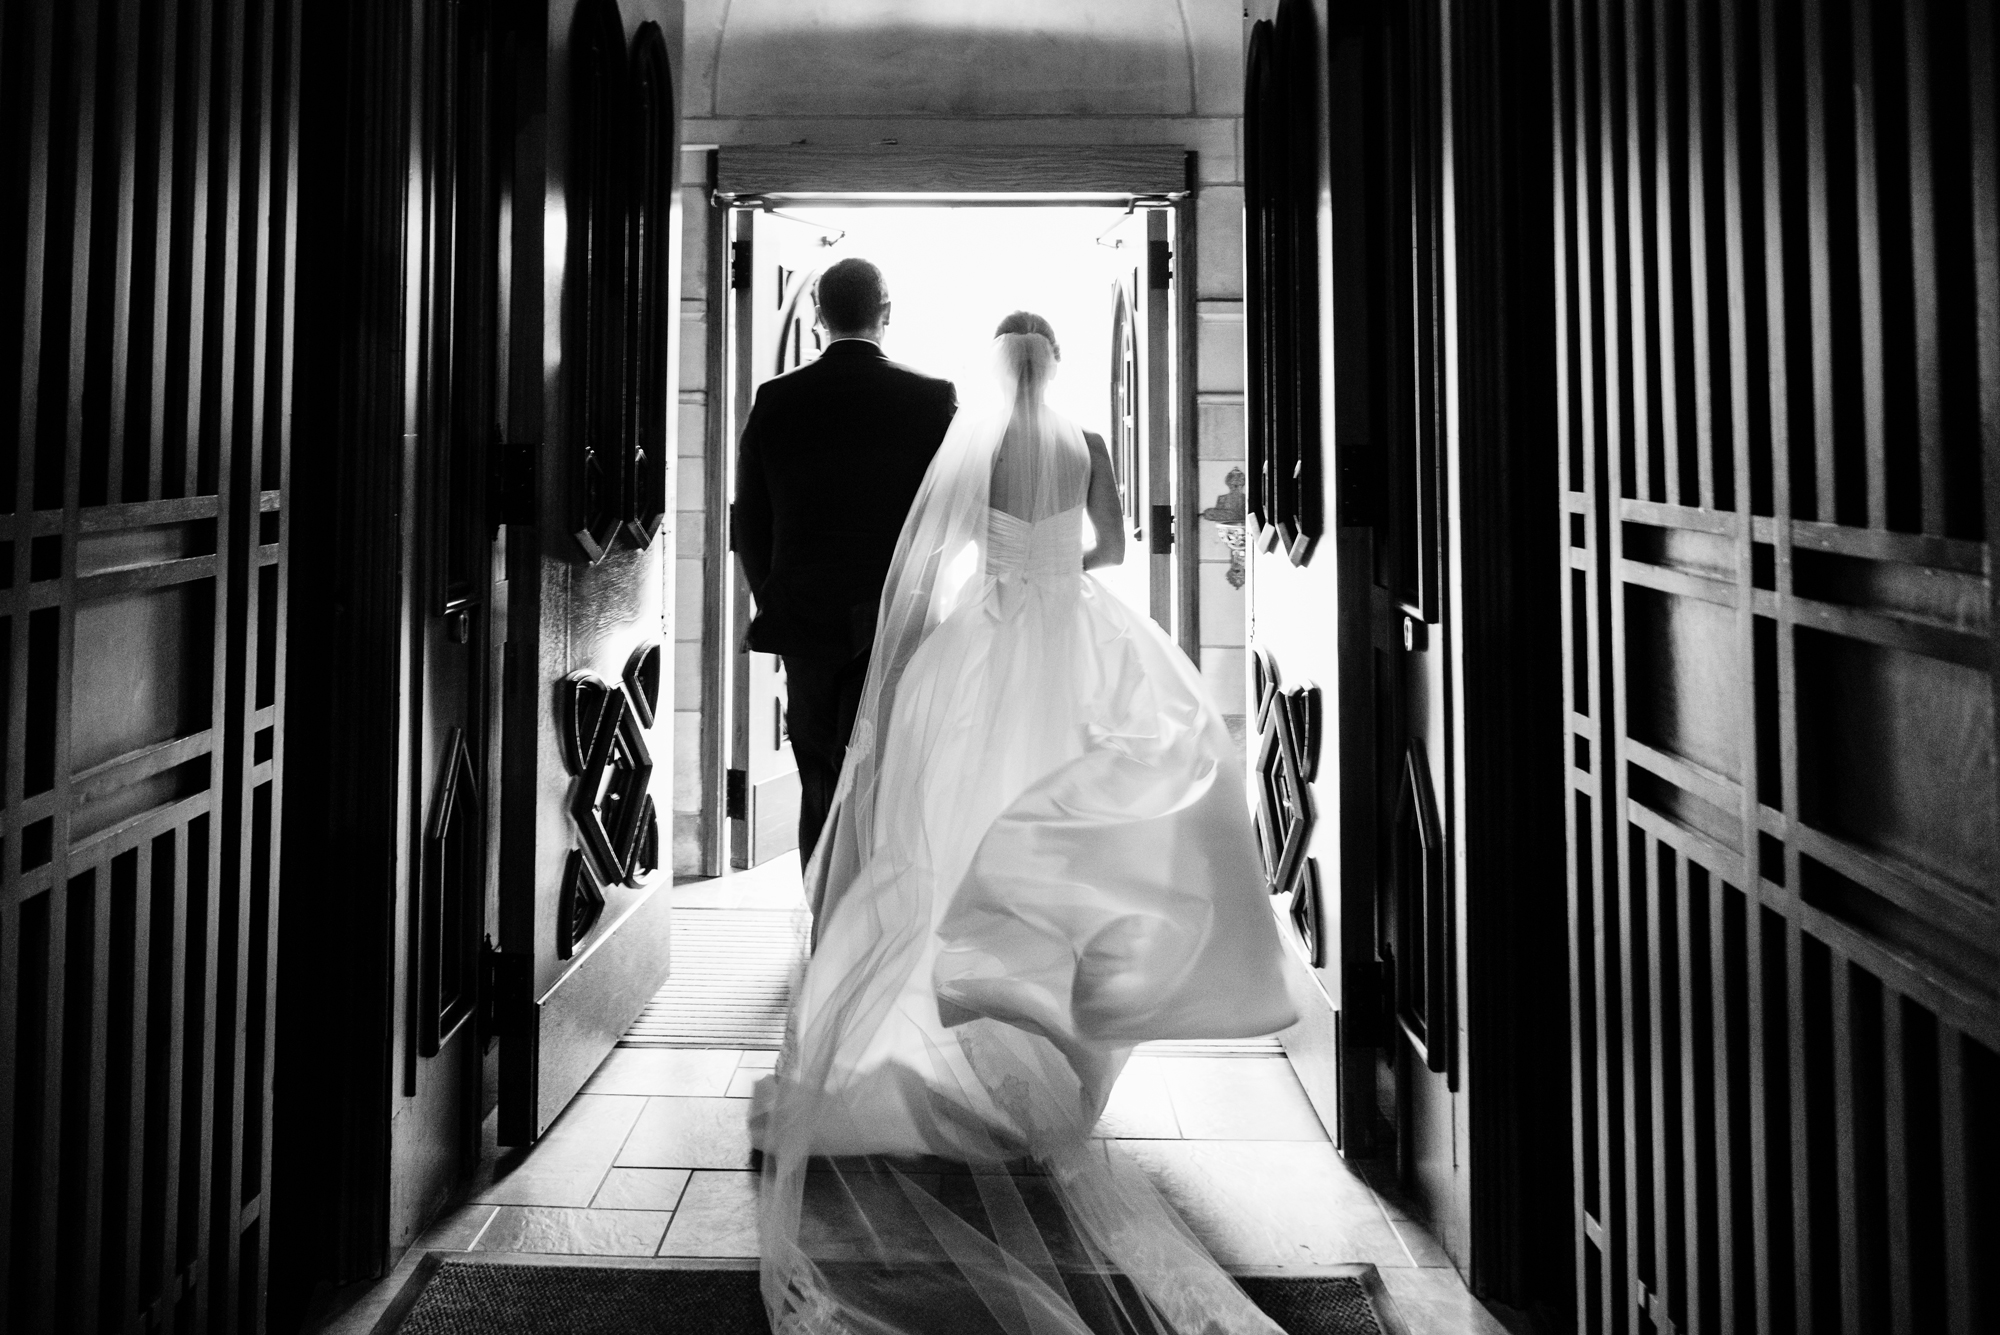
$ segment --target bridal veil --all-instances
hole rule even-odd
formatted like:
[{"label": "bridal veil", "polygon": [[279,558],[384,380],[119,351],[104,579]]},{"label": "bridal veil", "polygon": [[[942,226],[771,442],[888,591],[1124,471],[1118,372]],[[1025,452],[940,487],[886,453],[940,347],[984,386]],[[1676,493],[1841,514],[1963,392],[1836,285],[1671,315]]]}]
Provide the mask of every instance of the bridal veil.
[{"label": "bridal veil", "polygon": [[1082,536],[1091,460],[1080,431],[1041,401],[1055,358],[1047,339],[1019,333],[997,339],[993,393],[962,408],[933,462],[900,537],[881,602],[873,657],[830,819],[807,871],[816,946],[799,982],[779,1068],[756,1099],[763,1292],[776,1332],[1275,1332],[1139,1172],[1090,1135],[1133,1044],[1151,1039],[1268,1034],[1292,1021],[1232,743],[1204,683],[1164,635],[1082,572]]}]

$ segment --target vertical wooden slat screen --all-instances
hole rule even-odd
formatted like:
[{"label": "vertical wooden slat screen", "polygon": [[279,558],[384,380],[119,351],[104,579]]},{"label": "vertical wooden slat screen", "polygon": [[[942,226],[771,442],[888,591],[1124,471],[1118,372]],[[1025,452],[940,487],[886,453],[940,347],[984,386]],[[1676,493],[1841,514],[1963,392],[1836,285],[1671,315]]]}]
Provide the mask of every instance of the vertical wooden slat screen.
[{"label": "vertical wooden slat screen", "polygon": [[293,7],[236,0],[83,0],[8,6],[0,25],[0,353],[14,442],[0,487],[0,688],[5,694],[0,883],[0,1325],[19,1331],[74,1329],[254,1330],[262,1327],[277,806],[282,747],[284,480],[289,409],[296,49]]},{"label": "vertical wooden slat screen", "polygon": [[1580,1328],[1590,1332],[1975,1332],[2000,1322],[1997,1127],[2000,1122],[2000,781],[1994,747],[1996,647],[1991,537],[2000,519],[2000,203],[1996,202],[1995,30],[1986,6],[1878,0],[1556,0],[1552,36],[1564,625],[1571,651],[1567,682],[1576,1247]]}]

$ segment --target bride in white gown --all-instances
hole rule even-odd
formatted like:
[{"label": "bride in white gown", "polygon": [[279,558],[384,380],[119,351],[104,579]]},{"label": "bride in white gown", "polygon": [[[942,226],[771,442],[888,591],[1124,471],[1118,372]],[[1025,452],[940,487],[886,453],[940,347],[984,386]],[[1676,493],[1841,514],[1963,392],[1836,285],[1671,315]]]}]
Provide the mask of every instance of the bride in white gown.
[{"label": "bride in white gown", "polygon": [[763,1293],[776,1332],[1276,1332],[1134,1168],[1089,1134],[1133,1045],[1149,1039],[1266,1035],[1292,1022],[1234,748],[1209,689],[1161,631],[1085,574],[1085,512],[1104,540],[1120,523],[1108,460],[1041,400],[1058,355],[1046,321],[1018,314],[1002,324],[992,401],[960,409],[906,521],[883,595],[873,658],[831,816],[806,875],[817,913],[815,950],[798,984],[785,1051],[757,1100]]}]

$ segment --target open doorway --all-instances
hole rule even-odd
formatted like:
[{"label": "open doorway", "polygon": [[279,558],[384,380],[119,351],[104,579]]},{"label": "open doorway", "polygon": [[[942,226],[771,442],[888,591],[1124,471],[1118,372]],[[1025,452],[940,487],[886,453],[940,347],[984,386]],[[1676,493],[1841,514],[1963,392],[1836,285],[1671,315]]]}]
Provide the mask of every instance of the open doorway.
[{"label": "open doorway", "polygon": [[[735,468],[735,444],[760,384],[814,360],[824,345],[812,293],[823,268],[849,255],[869,258],[883,270],[894,306],[884,351],[893,359],[968,387],[986,374],[993,328],[1011,310],[1031,309],[1050,319],[1062,347],[1062,369],[1050,392],[1050,403],[1108,443],[1130,530],[1126,562],[1097,575],[1118,596],[1175,634],[1180,593],[1170,534],[1181,466],[1175,392],[1178,340],[1171,290],[1172,208],[1087,204],[812,202],[730,207],[725,227],[729,297],[721,327],[724,411],[711,486],[713,517],[727,516]],[[778,658],[741,649],[753,599],[729,551],[726,524],[715,524],[709,536],[710,603],[720,633],[704,657],[710,820],[709,871],[744,870],[796,855],[799,784],[785,728],[785,682]]]}]

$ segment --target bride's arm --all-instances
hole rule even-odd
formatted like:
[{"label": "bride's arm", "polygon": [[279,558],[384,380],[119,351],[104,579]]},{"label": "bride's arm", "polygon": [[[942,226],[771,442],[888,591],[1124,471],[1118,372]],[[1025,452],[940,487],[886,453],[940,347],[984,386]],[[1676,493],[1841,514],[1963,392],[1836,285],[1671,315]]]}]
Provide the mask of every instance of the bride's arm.
[{"label": "bride's arm", "polygon": [[1121,564],[1124,556],[1125,540],[1122,509],[1111,462],[1103,439],[1093,433],[1085,433],[1085,439],[1089,450],[1091,470],[1087,499],[1087,510],[1095,535],[1095,543],[1083,558],[1084,570]]}]

